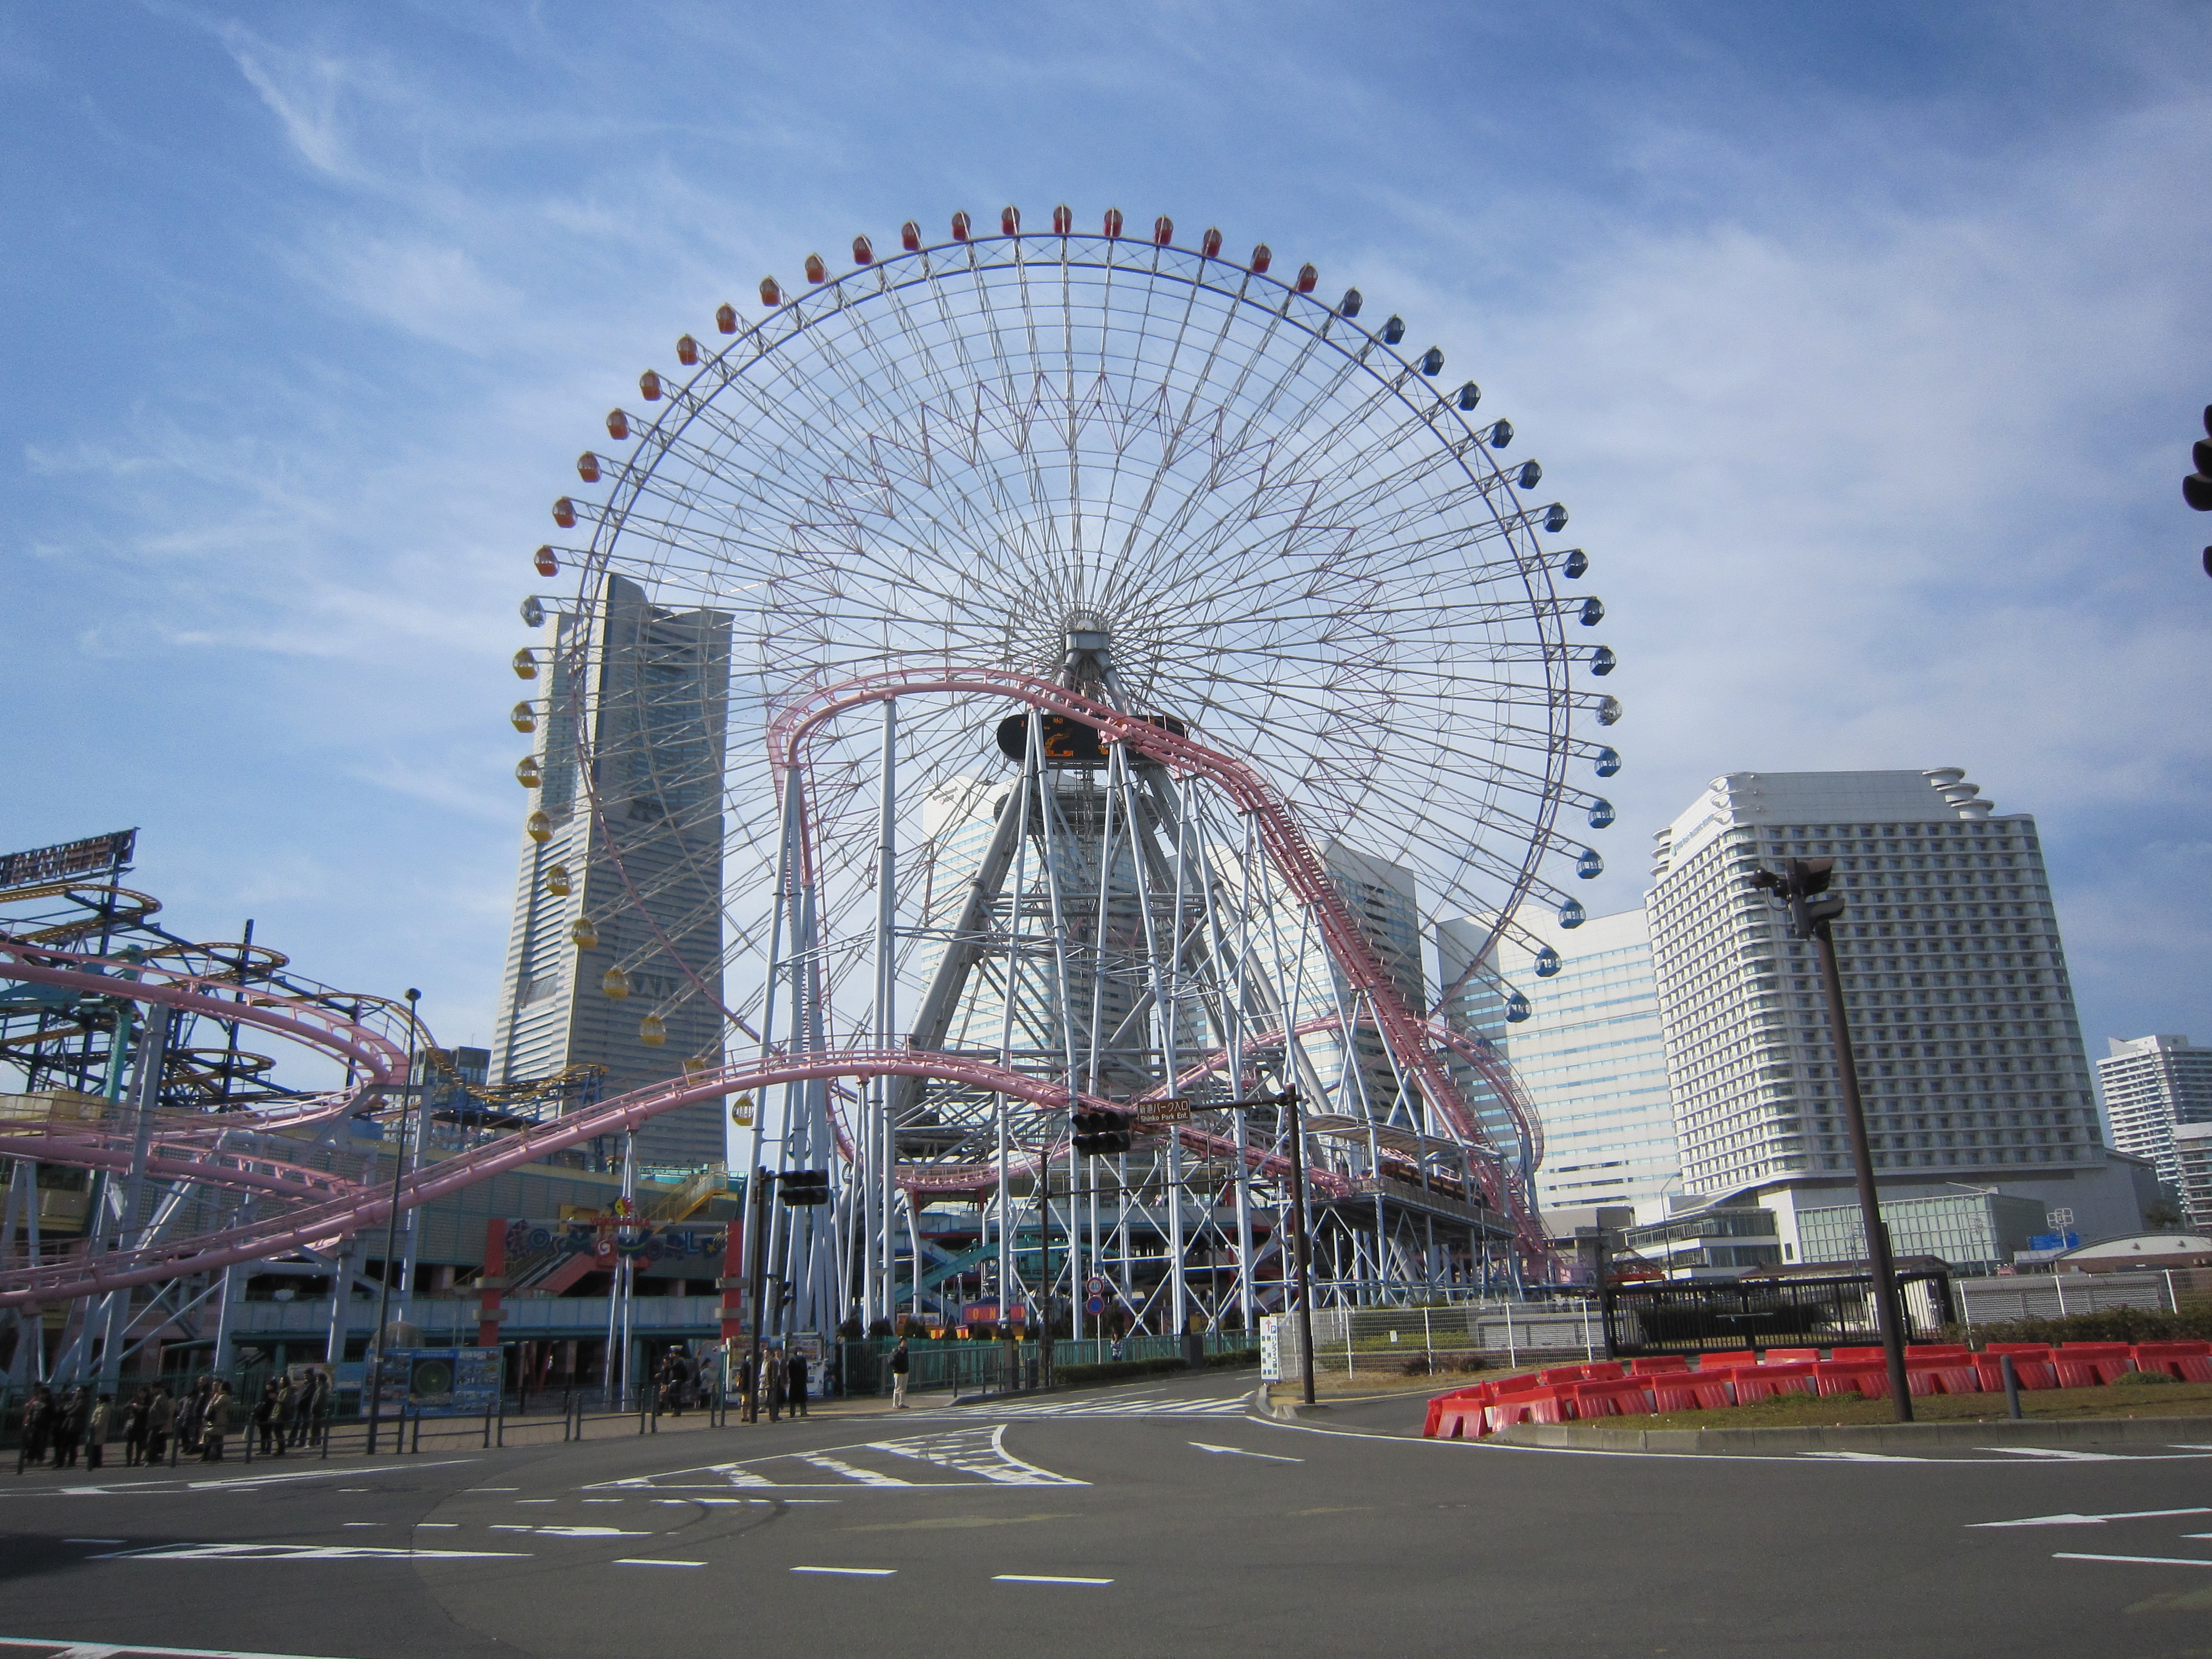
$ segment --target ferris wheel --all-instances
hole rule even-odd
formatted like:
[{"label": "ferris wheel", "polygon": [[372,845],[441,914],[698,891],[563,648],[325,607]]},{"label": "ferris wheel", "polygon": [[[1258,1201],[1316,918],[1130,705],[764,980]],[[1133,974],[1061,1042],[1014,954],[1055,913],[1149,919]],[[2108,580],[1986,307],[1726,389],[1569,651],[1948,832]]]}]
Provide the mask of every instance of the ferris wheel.
[{"label": "ferris wheel", "polygon": [[[1621,763],[1599,734],[1620,717],[1583,551],[1552,545],[1568,520],[1478,386],[1352,289],[1324,300],[1314,266],[1279,273],[1268,247],[1230,258],[1218,229],[1182,246],[1168,218],[1132,236],[1116,210],[1088,234],[1060,207],[1040,231],[1008,207],[991,235],[958,213],[940,240],[908,222],[893,252],[856,237],[847,270],[809,255],[799,286],[763,278],[754,316],[730,306],[606,419],[609,445],[584,453],[537,568],[568,591],[525,601],[526,621],[556,621],[544,696],[515,710],[539,746],[521,766],[556,893],[620,890],[569,928],[651,1041],[718,1065],[725,1050],[862,1045],[979,1060],[1111,1105],[1182,1097],[1195,1115],[1158,1146],[1169,1164],[1222,1154],[1238,1178],[1266,1179],[1284,1121],[1210,1104],[1294,1085],[1340,1137],[1318,1151],[1347,1182],[1461,1147],[1468,1195],[1522,1218],[1537,1143],[1483,1021],[1517,1000],[1496,977],[1496,949],[1525,902],[1582,920],[1569,884],[1603,868],[1590,836],[1613,817],[1594,785]],[[997,1192],[1071,1150],[1066,1113],[956,1078],[899,1076],[809,1084],[784,1103],[785,1155],[849,1165],[875,1263],[889,1261],[891,1192]]]}]

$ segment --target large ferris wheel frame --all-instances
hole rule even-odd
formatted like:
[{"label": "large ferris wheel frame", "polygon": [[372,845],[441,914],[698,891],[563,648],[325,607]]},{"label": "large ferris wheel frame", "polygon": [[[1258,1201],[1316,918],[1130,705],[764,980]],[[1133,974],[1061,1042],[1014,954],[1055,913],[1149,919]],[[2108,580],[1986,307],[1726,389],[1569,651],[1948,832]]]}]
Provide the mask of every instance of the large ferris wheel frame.
[{"label": "large ferris wheel frame", "polygon": [[[1023,951],[1018,892],[994,912],[1006,874],[1002,858],[982,908],[934,928],[900,918],[895,795],[909,770],[895,754],[897,709],[933,698],[969,710],[957,723],[964,740],[1013,710],[1046,712],[1099,733],[1109,796],[1118,776],[1127,805],[1124,819],[1164,836],[1158,788],[1135,787],[1138,763],[1218,787],[1269,832],[1251,843],[1287,894],[1316,924],[1316,941],[1341,982],[1334,988],[1340,1049],[1348,1055],[1358,1028],[1376,1032],[1405,1094],[1426,1109],[1423,1125],[1481,1154],[1483,1194],[1505,1214],[1525,1255],[1541,1255],[1526,1178],[1540,1152],[1540,1132],[1488,1042],[1449,1016],[1471,979],[1493,970],[1516,907],[1532,893],[1559,908],[1563,920],[1578,920],[1581,908],[1540,870],[1547,854],[1567,854],[1582,875],[1601,867],[1595,854],[1558,829],[1561,806],[1573,800],[1588,811],[1593,828],[1611,822],[1603,799],[1573,789],[1565,768],[1576,757],[1592,761],[1601,776],[1618,768],[1612,750],[1576,737],[1571,715],[1578,709],[1610,726],[1619,704],[1569,683],[1575,654],[1565,635],[1571,617],[1589,623],[1603,614],[1596,601],[1561,594],[1553,575],[1582,574],[1580,552],[1548,556],[1537,541],[1565,523],[1565,508],[1523,505],[1518,492],[1540,477],[1534,464],[1501,467],[1497,453],[1512,439],[1510,422],[1475,426],[1474,384],[1438,392],[1439,349],[1411,360],[1395,349],[1404,325],[1394,316],[1379,331],[1353,321],[1362,305],[1356,289],[1333,306],[1313,296],[1317,278],[1310,265],[1288,283],[1272,276],[1263,246],[1247,265],[1220,258],[1218,233],[1209,231],[1199,251],[1176,246],[1164,219],[1150,241],[1120,237],[1117,213],[1105,234],[1077,236],[1065,209],[1048,234],[1022,231],[1007,210],[999,237],[975,237],[956,219],[953,241],[923,246],[918,229],[906,227],[904,252],[878,259],[864,238],[855,241],[856,270],[835,277],[811,258],[811,291],[787,296],[772,278],[763,283],[764,319],[742,327],[729,306],[717,325],[736,337],[718,352],[686,336],[678,345],[685,380],[648,371],[640,380],[650,420],[617,410],[608,431],[636,445],[625,459],[586,453],[578,469],[585,480],[610,485],[605,501],[562,497],[554,509],[562,528],[589,526],[586,545],[540,550],[539,570],[549,575],[564,557],[580,574],[572,616],[609,610],[607,583],[619,574],[641,581],[659,605],[692,605],[695,615],[731,616],[738,594],[762,588],[750,660],[738,665],[758,678],[763,768],[729,789],[729,848],[751,854],[772,901],[744,915],[733,905],[726,919],[735,938],[713,963],[691,960],[652,902],[667,884],[624,858],[624,830],[594,761],[595,716],[617,702],[593,678],[606,646],[585,627],[568,630],[557,652],[569,666],[567,731],[605,855],[650,938],[631,957],[659,956],[677,969],[683,988],[665,1001],[711,1003],[727,1029],[760,1047],[762,1059],[868,1035],[887,1048],[901,1035],[893,1026],[903,940],[910,980],[916,952],[934,952],[941,981],[947,963],[987,953],[986,933],[999,939],[998,1007],[1011,1029]],[[1188,447],[1209,420],[1215,474],[1281,458],[1239,451],[1249,434],[1224,430],[1243,398],[1267,408],[1295,390],[1297,373],[1324,364],[1327,394],[1314,393],[1310,409],[1352,382],[1366,388],[1357,418],[1393,425],[1384,442],[1422,450],[1408,473],[1378,467],[1379,482],[1358,477],[1358,453],[1328,455],[1334,433],[1309,444],[1326,464],[1308,495],[1342,514],[1365,513],[1436,563],[1431,541],[1448,543],[1448,559],[1480,550],[1465,568],[1480,603],[1433,592],[1411,592],[1431,611],[1478,635],[1467,641],[1470,679],[1494,713],[1491,752],[1452,782],[1471,822],[1421,825],[1408,861],[1482,936],[1441,967],[1434,1002],[1410,1007],[1299,825],[1300,817],[1334,818],[1322,826],[1334,844],[1348,828],[1373,830],[1372,806],[1395,804],[1353,778],[1362,810],[1315,787],[1316,769],[1298,767],[1300,744],[1309,750],[1340,740],[1349,715],[1356,763],[1396,765],[1413,780],[1407,805],[1429,807],[1454,791],[1427,780],[1398,755],[1422,743],[1451,745],[1460,734],[1419,726],[1419,701],[1389,685],[1394,627],[1416,632],[1433,622],[1391,616],[1392,592],[1352,562],[1335,592],[1316,578],[1331,631],[1306,647],[1319,690],[1281,726],[1280,741],[1272,754],[1236,743],[1278,738],[1277,722],[1246,720],[1243,728],[1187,669],[1179,685],[1171,622],[1177,593],[1146,595],[1152,613],[1138,606],[1138,647],[1121,679],[1083,676],[1074,641],[1114,638],[1116,664],[1128,639],[1128,611],[1111,618],[1076,592],[1025,616],[1012,594],[994,641],[948,627],[936,649],[895,648],[884,617],[884,649],[853,635],[850,596],[837,583],[873,560],[892,568],[864,537],[852,496],[912,507],[917,470],[939,466],[943,452],[958,452],[957,415],[969,416],[964,441],[980,452],[992,421],[1048,424],[1063,416],[1072,432],[1101,395],[1077,386],[1077,280],[1126,291],[1139,331],[1215,326],[1218,353],[1236,326],[1260,331],[1260,343],[1215,408],[1193,398],[1181,428],[1124,406],[1112,415],[1124,434],[1153,420],[1160,449]],[[844,1265],[818,1267],[826,1287],[862,1257],[867,1302],[886,1307],[895,1221],[890,1194],[995,1189],[1003,1212],[1009,1181],[1066,1150],[1065,1116],[1045,1109],[1011,1125],[1000,1091],[987,1138],[996,1155],[977,1159],[972,1134],[933,1158],[917,1144],[914,1084],[876,1089],[866,1101],[817,1079],[786,1103],[782,1156],[827,1159],[834,1150],[854,1172]],[[945,294],[972,288],[989,332],[989,351],[933,363],[928,342],[908,355],[927,380],[917,405],[896,407],[899,374],[910,371],[882,342],[902,328],[950,331]],[[1246,1017],[1221,1055],[1234,1071],[1272,1042],[1282,1050],[1279,1081],[1295,1082],[1299,1022],[1285,1006],[1273,1009],[1273,1030]],[[826,759],[812,739],[830,744],[836,716],[878,704],[884,710],[882,748],[873,759],[849,738]],[[939,535],[973,547],[972,501],[923,501],[922,542]],[[1034,372],[1057,297],[1070,371],[1065,388]],[[1105,1091],[1127,1102],[1173,1087],[1180,1073],[1171,1031],[1149,1087]],[[1050,549],[1055,578],[1112,564],[1102,545],[1096,550]],[[1100,1091],[1096,1062],[1085,1083],[1071,1043],[1060,1103]],[[1271,349],[1289,352],[1296,362],[1268,387],[1246,385]],[[1031,811],[1030,790],[1048,805],[1053,793],[1033,757],[1023,763],[1020,811]],[[724,969],[764,965],[750,997],[725,997]],[[1003,499],[983,503],[981,540],[1005,537]],[[1478,1122],[1464,1091],[1472,1077],[1488,1092],[1492,1127]],[[943,1029],[904,1032],[908,1050],[945,1047]],[[1002,1295],[1016,1279],[1005,1215],[1000,1228]],[[1033,549],[1000,550],[1020,575],[1038,568]],[[830,866],[841,869],[847,889],[842,913],[826,896]],[[1179,1138],[1163,1142],[1171,1187],[1180,1191]],[[830,1017],[839,986],[864,987],[846,1000],[847,1029]],[[1012,285],[1012,308],[993,310],[992,284]],[[1165,1031],[1177,1016],[1156,994],[1153,1019]],[[1292,659],[1273,645],[1254,654],[1265,666]],[[1509,1122],[1518,1145],[1494,1146],[1496,1122]],[[1387,688],[1363,708],[1361,676]],[[1065,931],[1060,895],[1049,896],[1054,927]],[[1249,1238],[1237,1241],[1249,1297]],[[1593,672],[1611,668],[1606,649],[1591,653]],[[1097,858],[1110,866],[1118,854],[1109,836]],[[1103,937],[1109,901],[1098,901],[1096,927]],[[1167,405],[1173,372],[1163,372],[1159,403]],[[795,352],[813,352],[805,373],[792,366]],[[783,1033],[775,1035],[778,998],[786,998]],[[1161,295],[1183,296],[1180,318]],[[870,318],[880,314],[883,329],[872,336]]]}]

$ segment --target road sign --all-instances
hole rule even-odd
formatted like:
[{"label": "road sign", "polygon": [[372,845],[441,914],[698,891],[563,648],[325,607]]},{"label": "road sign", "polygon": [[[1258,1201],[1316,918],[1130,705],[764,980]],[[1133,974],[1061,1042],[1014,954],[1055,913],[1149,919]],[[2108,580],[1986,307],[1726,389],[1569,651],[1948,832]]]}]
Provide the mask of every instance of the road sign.
[{"label": "road sign", "polygon": [[1189,1102],[1184,1097],[1133,1102],[1133,1110],[1138,1122],[1144,1127],[1154,1127],[1189,1122],[1192,1115]]},{"label": "road sign", "polygon": [[1102,1297],[1094,1295],[1087,1299],[1085,1304],[1086,1311],[1093,1316],[1103,1312],[1104,1304]]}]

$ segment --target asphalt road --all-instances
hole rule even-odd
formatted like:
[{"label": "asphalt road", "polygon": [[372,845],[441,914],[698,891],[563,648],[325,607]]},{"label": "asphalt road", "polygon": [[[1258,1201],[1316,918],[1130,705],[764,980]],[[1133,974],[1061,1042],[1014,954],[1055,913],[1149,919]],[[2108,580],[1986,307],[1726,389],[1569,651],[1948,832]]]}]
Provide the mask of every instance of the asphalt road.
[{"label": "asphalt road", "polygon": [[1968,1452],[1924,1460],[1586,1455],[1419,1441],[1417,1401],[1347,1403],[1296,1427],[1250,1418],[1240,1394],[1254,1379],[1215,1374],[1146,1389],[583,1444],[344,1462],[0,1475],[0,1659],[119,1659],[168,1650],[369,1659],[599,1659],[759,1652],[885,1656],[1486,1655],[2179,1655],[2212,1652],[2212,1447]]}]

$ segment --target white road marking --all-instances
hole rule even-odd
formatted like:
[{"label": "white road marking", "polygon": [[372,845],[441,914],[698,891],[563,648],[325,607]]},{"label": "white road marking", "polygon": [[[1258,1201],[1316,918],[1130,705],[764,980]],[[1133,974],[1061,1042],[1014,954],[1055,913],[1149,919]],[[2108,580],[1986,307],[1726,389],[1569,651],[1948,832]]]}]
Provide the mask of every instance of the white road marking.
[{"label": "white road marking", "polygon": [[72,1543],[94,1544],[120,1544],[128,1542],[127,1539],[115,1538],[65,1537],[62,1541]]},{"label": "white road marking", "polygon": [[212,1559],[288,1561],[307,1560],[496,1558],[526,1559],[526,1553],[461,1551],[342,1546],[307,1546],[240,1543],[210,1543],[178,1545],[91,1558],[96,1559],[165,1560]]},{"label": "white road marking", "polygon": [[370,1528],[380,1526],[382,1523],[356,1522],[353,1522],[342,1523],[348,1528]]},{"label": "white road marking", "polygon": [[1235,1447],[1212,1444],[1207,1443],[1190,1442],[1191,1446],[1210,1454],[1241,1455],[1267,1461],[1273,1461],[1301,1464],[1304,1460],[1298,1458],[1258,1453]]},{"label": "white road marking", "polygon": [[613,1564],[681,1568],[703,1568],[708,1565],[705,1561],[627,1558],[617,1559]]},{"label": "white road marking", "polygon": [[0,1647],[53,1648],[60,1650],[52,1659],[64,1659],[64,1656],[88,1656],[126,1652],[136,1655],[156,1656],[160,1659],[313,1659],[309,1656],[272,1655],[247,1651],[171,1648],[137,1644],[118,1645],[70,1643],[60,1640],[39,1638],[15,1638],[0,1637]]},{"label": "white road marking", "polygon": [[577,1538],[655,1535],[650,1529],[628,1530],[611,1527],[552,1525],[532,1529],[539,1535]]},{"label": "white road marking", "polygon": [[[921,1492],[957,1490],[979,1483],[1009,1486],[1083,1486],[1088,1483],[1057,1474],[1014,1456],[1004,1448],[1005,1425],[978,1425],[929,1434],[829,1448],[822,1451],[771,1454],[740,1462],[602,1483],[604,1487],[661,1492],[688,1492],[697,1487],[725,1492],[729,1487],[785,1490],[817,1490],[829,1486],[860,1486]],[[853,1455],[865,1452],[928,1463],[971,1478],[966,1481],[910,1481],[863,1467]],[[834,1480],[775,1479],[765,1468],[787,1463],[842,1478]],[[663,1498],[660,1502],[695,1501]]]},{"label": "white road marking", "polygon": [[456,1529],[459,1523],[416,1522],[417,1529]]},{"label": "white road marking", "polygon": [[2076,1462],[2103,1461],[2125,1461],[2125,1454],[2085,1452],[2042,1448],[1985,1447],[1978,1449],[2003,1453],[2009,1455],[2051,1461]]},{"label": "white road marking", "polygon": [[1109,1585],[1115,1581],[1109,1578],[1007,1574],[994,1576],[994,1582],[1091,1585]]},{"label": "white road marking", "polygon": [[804,1455],[800,1461],[827,1472],[841,1475],[858,1484],[872,1486],[910,1486],[915,1483],[868,1470],[824,1455]]},{"label": "white road marking", "polygon": [[2052,1559],[2155,1565],[2176,1565],[2212,1568],[2212,1559],[2064,1553],[2056,1553]]},{"label": "white road marking", "polygon": [[[30,1490],[7,1494],[10,1496],[125,1496],[136,1493],[242,1490],[296,1481],[413,1472],[421,1469],[452,1466],[477,1460],[465,1458],[376,1466],[361,1466],[333,1469],[298,1469],[273,1474],[195,1480],[181,1474],[164,1478]],[[368,1492],[373,1488],[340,1488],[339,1492]]]},{"label": "white road marking", "polygon": [[2212,1514],[2212,1508],[2196,1507],[2149,1511],[2119,1512],[2100,1515],[2064,1513],[1982,1523],[1969,1523],[1971,1527],[1988,1528],[2064,1525],[2098,1525],[2118,1520],[2154,1518],[2187,1515]]},{"label": "white road marking", "polygon": [[515,1499],[517,1504],[544,1504],[556,1503],[557,1499],[550,1498]]},{"label": "white road marking", "polygon": [[844,1576],[881,1577],[895,1576],[897,1570],[853,1567],[796,1566],[789,1570],[793,1573]]},{"label": "white road marking", "polygon": [[1836,1462],[1923,1462],[1930,1460],[1914,1456],[1844,1451],[1815,1451],[1802,1454],[1804,1458]]}]

